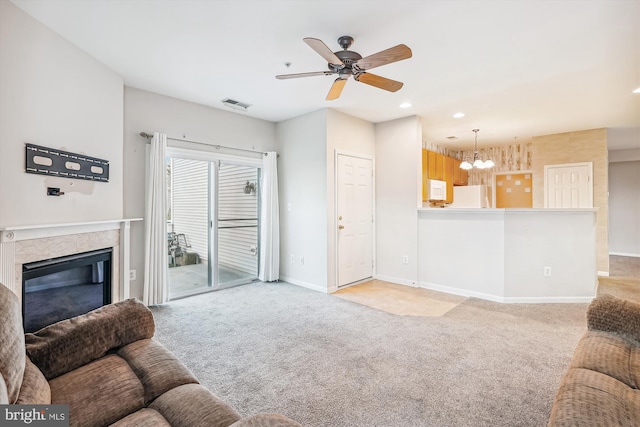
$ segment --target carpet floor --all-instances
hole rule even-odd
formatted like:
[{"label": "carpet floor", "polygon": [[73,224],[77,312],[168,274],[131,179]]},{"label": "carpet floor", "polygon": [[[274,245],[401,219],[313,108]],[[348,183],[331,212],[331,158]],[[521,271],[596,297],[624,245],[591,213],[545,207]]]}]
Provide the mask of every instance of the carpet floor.
[{"label": "carpet floor", "polygon": [[156,322],[156,338],[179,357],[205,386],[244,415],[266,412],[282,413],[309,427],[368,426],[493,426],[545,426],[556,391],[578,341],[586,329],[586,304],[501,304],[470,298],[438,317],[401,316],[378,310],[346,300],[284,283],[256,283],[175,301],[153,309]]}]

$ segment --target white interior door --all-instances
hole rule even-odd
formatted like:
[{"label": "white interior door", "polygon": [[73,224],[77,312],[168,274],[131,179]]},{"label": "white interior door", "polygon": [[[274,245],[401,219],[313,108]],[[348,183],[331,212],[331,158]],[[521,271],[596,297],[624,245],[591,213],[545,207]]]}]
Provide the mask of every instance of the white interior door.
[{"label": "white interior door", "polygon": [[582,163],[545,166],[545,208],[593,208],[593,196],[592,163],[588,163]]},{"label": "white interior door", "polygon": [[373,160],[350,155],[338,154],[337,159],[337,254],[338,286],[342,286],[372,277],[373,271]]}]

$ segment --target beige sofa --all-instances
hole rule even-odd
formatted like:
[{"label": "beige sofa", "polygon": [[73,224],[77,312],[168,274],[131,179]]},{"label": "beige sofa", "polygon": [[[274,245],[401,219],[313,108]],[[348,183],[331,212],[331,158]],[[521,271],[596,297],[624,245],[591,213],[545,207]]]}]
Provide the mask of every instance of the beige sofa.
[{"label": "beige sofa", "polygon": [[235,410],[208,391],[177,358],[152,337],[154,333],[153,313],[135,299],[109,305],[72,319],[62,321],[31,334],[23,334],[20,300],[9,290],[0,284],[0,404],[69,404],[70,426],[175,426],[194,427],[199,426],[268,427],[301,427],[298,423],[278,414],[261,414],[243,419]]},{"label": "beige sofa", "polygon": [[580,341],[574,354],[569,369],[563,378],[554,402],[548,426],[553,427],[619,426],[624,427],[640,427],[640,336],[640,304],[607,295],[603,295],[593,300],[587,311],[588,330]]}]

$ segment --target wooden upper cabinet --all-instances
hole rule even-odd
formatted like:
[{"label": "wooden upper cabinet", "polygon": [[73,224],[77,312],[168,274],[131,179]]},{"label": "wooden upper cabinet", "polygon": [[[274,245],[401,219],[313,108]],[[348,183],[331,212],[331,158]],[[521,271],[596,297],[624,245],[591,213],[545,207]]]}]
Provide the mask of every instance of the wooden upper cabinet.
[{"label": "wooden upper cabinet", "polygon": [[446,199],[445,199],[447,203],[452,203],[453,201],[454,172],[454,159],[451,157],[443,156],[444,162],[444,179],[446,182]]},{"label": "wooden upper cabinet", "polygon": [[460,168],[461,161],[452,157],[446,156],[426,149],[422,149],[422,199],[425,203],[429,199],[427,179],[434,179],[446,181],[447,186],[446,203],[453,203],[453,189],[454,185],[468,185],[468,172]]},{"label": "wooden upper cabinet", "polygon": [[431,179],[444,180],[445,177],[444,174],[445,165],[444,164],[446,156],[432,151],[427,151],[428,155],[428,178]]},{"label": "wooden upper cabinet", "polygon": [[454,158],[454,166],[453,185],[459,186],[468,185],[468,171],[464,170],[460,168],[462,161]]},{"label": "wooden upper cabinet", "polygon": [[424,149],[422,151],[422,198],[423,202],[428,201],[428,187],[427,183],[428,175],[428,150]]}]

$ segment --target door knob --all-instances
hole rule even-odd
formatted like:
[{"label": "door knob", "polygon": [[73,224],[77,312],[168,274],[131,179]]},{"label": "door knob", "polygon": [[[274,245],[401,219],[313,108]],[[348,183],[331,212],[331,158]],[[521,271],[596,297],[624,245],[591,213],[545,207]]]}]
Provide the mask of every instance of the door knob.
[{"label": "door knob", "polygon": [[342,220],[342,216],[340,216],[339,215],[338,220]]},{"label": "door knob", "polygon": [[339,229],[344,229],[344,226],[343,225],[339,225],[338,228]]}]

